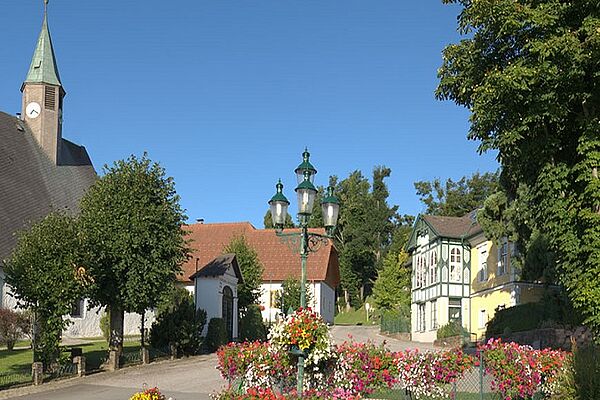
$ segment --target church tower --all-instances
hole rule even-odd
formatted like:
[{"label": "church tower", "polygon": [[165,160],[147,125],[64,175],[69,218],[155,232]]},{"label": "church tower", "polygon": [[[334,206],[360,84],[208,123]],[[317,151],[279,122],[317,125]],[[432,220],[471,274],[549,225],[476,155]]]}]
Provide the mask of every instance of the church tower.
[{"label": "church tower", "polygon": [[66,94],[62,86],[59,75],[47,21],[47,8],[48,0],[44,0],[44,15],[42,27],[27,76],[21,88],[22,94],[22,117],[31,131],[40,146],[55,165],[60,164],[60,157],[62,141],[62,121],[63,99]]}]

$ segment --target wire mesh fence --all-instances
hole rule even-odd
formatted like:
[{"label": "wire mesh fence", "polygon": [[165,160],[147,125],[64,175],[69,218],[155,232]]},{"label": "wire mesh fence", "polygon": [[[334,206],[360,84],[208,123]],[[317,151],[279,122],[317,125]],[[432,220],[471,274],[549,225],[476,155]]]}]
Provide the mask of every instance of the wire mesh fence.
[{"label": "wire mesh fence", "polygon": [[18,369],[13,371],[3,372],[0,373],[0,390],[6,389],[11,387],[15,387],[19,386],[28,385],[32,383],[32,373],[30,368],[26,369]]},{"label": "wire mesh fence", "polygon": [[380,325],[380,331],[387,333],[405,333],[410,332],[410,322],[408,318],[397,313],[385,312],[381,314]]},{"label": "wire mesh fence", "polygon": [[142,362],[142,354],[140,350],[141,349],[135,349],[132,351],[125,351],[121,354],[120,359],[120,365],[123,366],[127,366],[141,364]]},{"label": "wire mesh fence", "polygon": [[44,380],[52,380],[66,378],[73,377],[77,375],[77,365],[71,362],[61,364],[50,370],[44,375]]},{"label": "wire mesh fence", "polygon": [[171,357],[171,353],[169,348],[170,347],[167,346],[160,348],[148,347],[149,352],[150,362],[163,359],[167,359]]}]

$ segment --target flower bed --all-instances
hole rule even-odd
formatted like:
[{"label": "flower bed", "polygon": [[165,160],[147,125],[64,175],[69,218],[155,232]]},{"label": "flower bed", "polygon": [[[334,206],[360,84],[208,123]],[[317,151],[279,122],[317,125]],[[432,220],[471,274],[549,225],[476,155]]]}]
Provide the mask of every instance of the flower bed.
[{"label": "flower bed", "polygon": [[147,389],[140,392],[135,393],[130,399],[131,400],[166,400],[165,396],[161,394],[162,393],[158,390],[159,389],[155,387],[153,388]]},{"label": "flower bed", "polygon": [[[358,399],[380,390],[395,389],[410,392],[413,399],[452,398],[453,385],[478,363],[475,358],[457,349],[441,352],[421,352],[415,351],[393,352],[372,343],[357,343],[351,340],[338,345],[333,345],[327,327],[320,317],[308,309],[298,311],[271,329],[270,342],[259,342],[231,344],[220,348],[218,352],[218,368],[222,376],[230,382],[229,388],[214,398],[219,399],[260,399],[295,400],[300,398],[295,391],[297,358],[289,350],[295,346],[306,354],[306,360],[303,399],[326,399],[343,400]],[[563,351],[537,350],[512,343],[503,343],[499,340],[491,340],[478,348],[485,365],[485,373],[493,377],[493,390],[507,400],[528,399],[540,390],[548,398],[556,395],[564,384],[561,380],[570,362],[571,356]]]},{"label": "flower bed", "polygon": [[485,366],[485,371],[493,377],[492,389],[501,394],[504,399],[521,399],[530,398],[540,391],[547,397],[555,395],[559,389],[561,378],[564,374],[572,356],[563,351],[547,349],[541,350],[535,350],[529,346],[525,346],[514,343],[504,343],[499,339],[490,339],[486,344],[479,346],[478,351],[482,353]]}]

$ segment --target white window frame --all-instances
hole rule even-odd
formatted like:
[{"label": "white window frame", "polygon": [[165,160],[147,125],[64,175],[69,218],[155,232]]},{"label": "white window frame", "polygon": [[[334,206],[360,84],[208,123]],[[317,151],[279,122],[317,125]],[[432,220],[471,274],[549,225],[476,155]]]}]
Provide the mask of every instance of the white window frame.
[{"label": "white window frame", "polygon": [[488,253],[487,244],[483,244],[485,245],[480,246],[478,250],[479,250],[479,261],[478,282],[481,282],[479,283],[485,282],[488,280],[488,276],[487,263]]},{"label": "white window frame", "polygon": [[487,322],[487,313],[485,309],[481,309],[479,313],[479,329],[483,329],[486,328]]},{"label": "white window frame", "polygon": [[449,281],[451,282],[462,283],[462,268],[463,270],[461,249],[457,247],[453,247],[450,251],[450,262],[449,264],[450,268],[450,272]]},{"label": "white window frame", "polygon": [[507,273],[507,269],[509,249],[509,243],[507,240],[503,240],[498,247],[498,257],[497,276],[502,276]]},{"label": "white window frame", "polygon": [[426,321],[425,314],[426,312],[425,303],[422,303],[418,304],[418,331],[421,332],[425,332],[426,328]]},{"label": "white window frame", "polygon": [[437,314],[437,300],[433,300],[432,302],[431,300],[431,330],[437,330],[438,326],[437,319],[438,321]]}]

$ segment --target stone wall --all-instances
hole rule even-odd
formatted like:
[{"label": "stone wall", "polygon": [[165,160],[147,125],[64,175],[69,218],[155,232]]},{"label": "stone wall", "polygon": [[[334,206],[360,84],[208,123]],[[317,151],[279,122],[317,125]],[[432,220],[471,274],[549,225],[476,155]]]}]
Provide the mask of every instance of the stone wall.
[{"label": "stone wall", "polygon": [[579,347],[589,345],[592,341],[592,335],[590,330],[585,327],[584,326],[569,328],[548,328],[519,332],[515,332],[510,334],[494,335],[506,342],[515,342],[524,345],[529,345],[536,349],[551,348],[556,349],[571,350],[572,346],[571,337],[576,342]]}]

